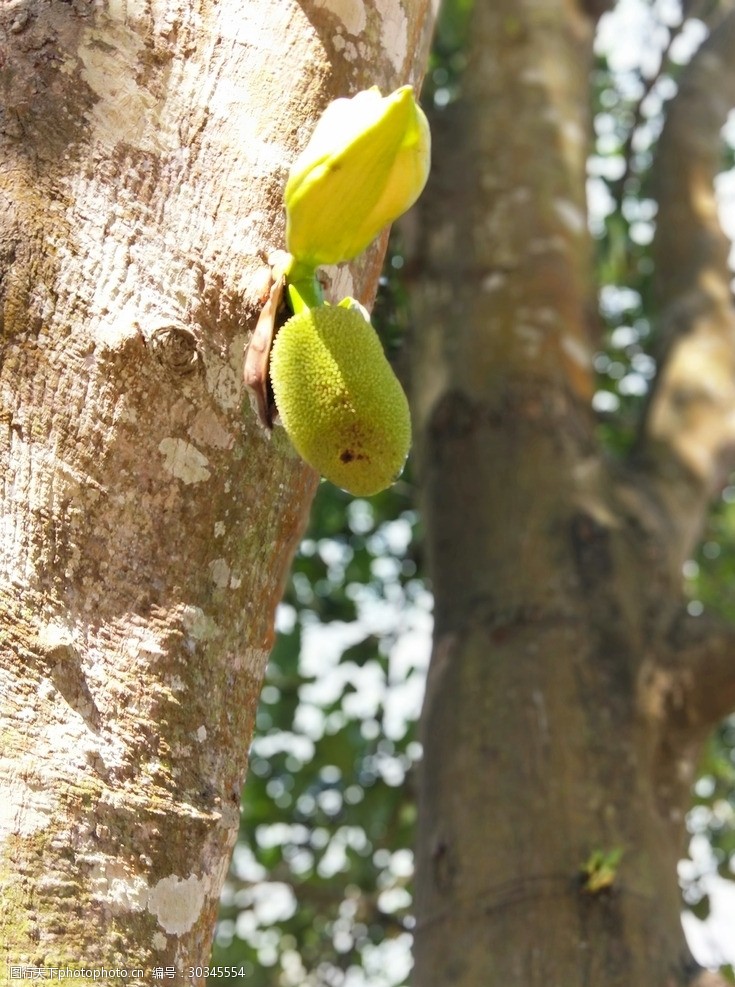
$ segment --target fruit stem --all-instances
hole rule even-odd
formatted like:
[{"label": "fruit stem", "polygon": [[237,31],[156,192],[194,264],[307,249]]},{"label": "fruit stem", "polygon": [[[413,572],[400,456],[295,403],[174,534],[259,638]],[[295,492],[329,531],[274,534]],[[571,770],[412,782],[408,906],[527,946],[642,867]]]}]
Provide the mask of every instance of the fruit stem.
[{"label": "fruit stem", "polygon": [[316,268],[308,264],[304,264],[293,258],[291,264],[285,271],[287,284],[286,289],[288,301],[294,314],[310,309],[319,307],[324,304],[323,290],[316,276]]}]

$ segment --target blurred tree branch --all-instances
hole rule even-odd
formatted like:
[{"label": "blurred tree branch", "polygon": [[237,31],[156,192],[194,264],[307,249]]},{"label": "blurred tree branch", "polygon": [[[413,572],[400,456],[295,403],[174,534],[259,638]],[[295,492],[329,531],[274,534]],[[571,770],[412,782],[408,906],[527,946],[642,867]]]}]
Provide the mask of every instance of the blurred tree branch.
[{"label": "blurred tree branch", "polygon": [[642,425],[636,452],[651,474],[659,497],[672,518],[690,519],[676,529],[674,550],[682,563],[693,549],[707,505],[732,466],[735,443],[735,311],[732,304],[728,260],[730,245],[718,219],[714,180],[721,166],[721,130],[735,102],[735,12],[725,17],[690,62],[681,79],[679,92],[670,104],[654,170],[659,210],[654,248],[656,290],[661,300],[659,371]]},{"label": "blurred tree branch", "polygon": [[714,614],[691,615],[683,609],[672,626],[669,638],[672,677],[669,684],[666,715],[672,728],[699,741],[711,730],[712,726],[732,711],[735,706],[735,624]]}]

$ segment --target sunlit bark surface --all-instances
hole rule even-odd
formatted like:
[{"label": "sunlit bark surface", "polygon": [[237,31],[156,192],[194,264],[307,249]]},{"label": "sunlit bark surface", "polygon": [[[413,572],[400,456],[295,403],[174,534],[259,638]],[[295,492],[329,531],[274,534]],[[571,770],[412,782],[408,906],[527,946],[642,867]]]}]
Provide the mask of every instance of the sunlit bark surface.
[{"label": "sunlit bark surface", "polygon": [[[288,168],[328,99],[377,84],[387,90],[414,78],[425,49],[425,4],[363,3],[346,6],[261,0],[169,0],[163,3],[29,0],[0,8],[0,314],[0,459],[2,463],[0,554],[0,978],[5,983],[5,963],[127,969],[127,983],[150,983],[150,969],[175,967],[178,982],[204,982],[188,970],[207,961],[219,894],[238,826],[240,794],[258,692],[272,638],[274,609],[318,479],[294,454],[280,429],[270,436],[257,426],[242,390],[243,351],[268,288],[265,253],[284,244],[281,196]],[[331,292],[373,299],[382,250],[379,244],[360,264],[331,274]]]}]

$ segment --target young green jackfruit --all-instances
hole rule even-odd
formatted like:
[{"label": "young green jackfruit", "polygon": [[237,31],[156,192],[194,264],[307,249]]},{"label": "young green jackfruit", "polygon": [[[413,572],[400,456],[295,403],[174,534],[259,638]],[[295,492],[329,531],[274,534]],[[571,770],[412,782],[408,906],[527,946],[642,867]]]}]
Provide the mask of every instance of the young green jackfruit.
[{"label": "young green jackfruit", "polygon": [[368,496],[389,487],[402,470],[410,447],[411,425],[407,399],[386,358],[376,332],[357,308],[322,306],[303,311],[289,319],[276,335],[271,354],[270,371],[276,406],[282,422],[297,452],[329,481],[355,495]]}]

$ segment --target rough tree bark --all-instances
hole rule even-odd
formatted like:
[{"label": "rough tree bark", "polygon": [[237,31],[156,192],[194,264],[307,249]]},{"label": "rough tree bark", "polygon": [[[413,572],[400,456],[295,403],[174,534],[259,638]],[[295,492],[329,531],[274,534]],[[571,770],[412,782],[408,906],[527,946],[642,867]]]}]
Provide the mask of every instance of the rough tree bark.
[{"label": "rough tree bark", "polygon": [[[187,969],[207,961],[220,890],[238,827],[239,798],[259,688],[271,641],[273,612],[318,479],[291,451],[282,433],[270,438],[256,426],[241,387],[243,352],[265,289],[263,255],[284,243],[281,194],[289,164],[327,100],[377,84],[385,91],[417,77],[426,48],[427,3],[254,0],[69,0],[12,0],[0,6],[0,313],[0,458],[2,462],[0,625],[0,964],[22,964],[140,969],[175,966],[178,982],[203,982]],[[348,270],[331,273],[339,292],[372,301],[384,243]]]},{"label": "rough tree bark", "polygon": [[[659,154],[657,259],[665,353],[633,456],[614,463],[600,449],[591,412],[592,354],[599,342],[584,196],[589,127],[588,80],[594,24],[588,8],[568,0],[545,3],[475,3],[463,97],[434,119],[435,170],[424,200],[423,272],[415,289],[418,331],[413,342],[413,396],[436,613],[435,639],[422,724],[424,750],[417,859],[416,987],[498,985],[505,987],[674,987],[702,979],[683,941],[676,865],[684,847],[684,817],[699,746],[708,730],[735,705],[735,629],[714,619],[689,617],[682,598],[681,565],[694,549],[707,504],[733,455],[735,326],[726,257],[713,199],[720,129],[735,101],[735,18],[728,16],[697,55],[673,100]],[[597,892],[580,872],[592,854],[624,851],[610,888]]]}]

